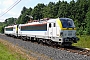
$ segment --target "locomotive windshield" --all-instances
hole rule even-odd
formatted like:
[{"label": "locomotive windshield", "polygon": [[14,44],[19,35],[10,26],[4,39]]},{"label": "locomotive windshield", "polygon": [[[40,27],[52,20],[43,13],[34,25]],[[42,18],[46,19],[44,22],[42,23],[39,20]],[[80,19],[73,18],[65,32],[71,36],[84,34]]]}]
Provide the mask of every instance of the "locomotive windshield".
[{"label": "locomotive windshield", "polygon": [[61,19],[62,27],[65,28],[74,28],[75,27],[74,23],[72,19],[67,19],[61,18],[60,21]]}]

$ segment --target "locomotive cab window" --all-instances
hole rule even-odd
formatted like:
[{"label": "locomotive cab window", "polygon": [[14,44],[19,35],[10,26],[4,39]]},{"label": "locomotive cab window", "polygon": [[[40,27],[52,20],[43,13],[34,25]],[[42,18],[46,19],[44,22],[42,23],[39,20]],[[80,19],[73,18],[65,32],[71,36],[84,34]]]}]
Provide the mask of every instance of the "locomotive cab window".
[{"label": "locomotive cab window", "polygon": [[49,23],[49,27],[51,28],[51,23]]},{"label": "locomotive cab window", "polygon": [[62,27],[65,28],[74,28],[75,27],[74,23],[72,19],[60,19],[62,23]]},{"label": "locomotive cab window", "polygon": [[13,31],[13,27],[9,28],[6,28],[6,31]]}]

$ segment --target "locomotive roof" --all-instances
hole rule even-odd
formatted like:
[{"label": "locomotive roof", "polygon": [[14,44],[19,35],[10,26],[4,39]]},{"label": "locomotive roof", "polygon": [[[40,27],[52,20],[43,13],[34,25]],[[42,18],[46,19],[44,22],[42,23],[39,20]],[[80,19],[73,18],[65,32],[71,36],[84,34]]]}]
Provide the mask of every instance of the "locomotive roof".
[{"label": "locomotive roof", "polygon": [[57,19],[51,19],[46,22],[56,22]]},{"label": "locomotive roof", "polygon": [[56,22],[57,19],[58,19],[61,20],[59,19],[65,20],[69,20],[67,19],[72,20],[69,18],[58,18],[56,19],[51,19],[46,22]]},{"label": "locomotive roof", "polygon": [[4,27],[6,28],[9,28],[17,26],[18,25],[13,25],[9,26]]},{"label": "locomotive roof", "polygon": [[61,19],[65,19],[66,20],[70,19],[71,20],[70,18],[59,18]]},{"label": "locomotive roof", "polygon": [[40,24],[44,24],[49,22],[52,23],[50,22],[55,23],[57,19],[59,19],[59,20],[62,19],[67,20],[71,18],[56,18],[56,19],[49,19],[45,21],[45,20],[40,21],[36,22],[33,22],[24,24],[20,24],[20,26],[29,25]]},{"label": "locomotive roof", "polygon": [[10,28],[14,26],[12,26],[7,26],[4,28]]}]

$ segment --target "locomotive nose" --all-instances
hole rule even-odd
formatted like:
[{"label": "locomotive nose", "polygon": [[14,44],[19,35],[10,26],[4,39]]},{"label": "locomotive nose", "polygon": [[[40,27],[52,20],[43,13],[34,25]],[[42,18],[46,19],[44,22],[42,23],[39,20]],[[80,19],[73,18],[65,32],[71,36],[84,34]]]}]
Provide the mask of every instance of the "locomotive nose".
[{"label": "locomotive nose", "polygon": [[78,43],[76,42],[80,39],[77,37],[66,37],[68,38],[64,38],[64,42],[71,42]]}]

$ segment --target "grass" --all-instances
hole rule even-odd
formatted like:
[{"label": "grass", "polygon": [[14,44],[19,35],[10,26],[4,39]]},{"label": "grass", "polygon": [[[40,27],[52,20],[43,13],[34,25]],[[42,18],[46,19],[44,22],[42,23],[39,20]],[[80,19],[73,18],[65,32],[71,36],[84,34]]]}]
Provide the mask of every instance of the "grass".
[{"label": "grass", "polygon": [[84,48],[90,48],[90,36],[82,35],[84,36],[78,36],[80,39],[78,42],[73,44],[75,46],[76,46]]},{"label": "grass", "polygon": [[0,40],[0,60],[35,60],[37,59],[33,57],[28,55],[22,50],[15,46],[9,43],[8,42],[1,39]]},{"label": "grass", "polygon": [[25,60],[27,59],[23,58],[19,55],[15,53],[14,55],[10,50],[9,52],[9,50],[6,46],[1,43],[0,44],[0,60]]}]

